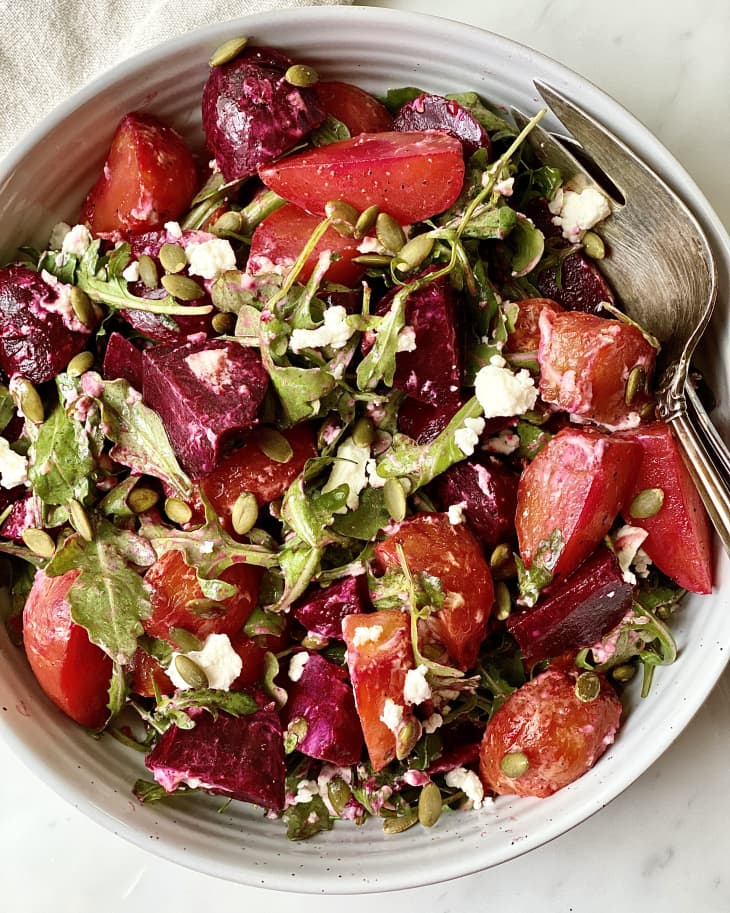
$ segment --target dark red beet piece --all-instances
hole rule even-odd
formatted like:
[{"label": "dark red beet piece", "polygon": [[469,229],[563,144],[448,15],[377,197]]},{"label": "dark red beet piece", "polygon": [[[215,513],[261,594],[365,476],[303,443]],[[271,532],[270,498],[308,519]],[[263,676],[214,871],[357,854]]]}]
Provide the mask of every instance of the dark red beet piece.
[{"label": "dark red beet piece", "polygon": [[471,113],[457,102],[438,95],[424,93],[403,106],[395,118],[394,129],[400,132],[414,132],[430,130],[445,132],[459,140],[462,144],[465,154],[470,155],[481,147],[491,148],[491,144],[487,133]]},{"label": "dark red beet piece", "polygon": [[440,509],[446,511],[450,505],[463,504],[465,517],[468,525],[485,550],[492,550],[497,544],[512,540],[516,534],[514,521],[519,476],[497,459],[488,457],[482,460],[473,460],[455,464],[438,477],[433,488],[435,502]]},{"label": "dark red beet piece", "polygon": [[279,810],[283,808],[285,796],[285,766],[281,724],[275,710],[261,709],[252,714],[235,717],[220,712],[216,717],[199,707],[186,711],[196,724],[194,728],[186,730],[174,726],[167,730],[144,761],[156,780],[170,793],[185,781],[192,780],[210,792],[253,803],[265,808]]},{"label": "dark red beet piece", "polygon": [[576,252],[563,260],[560,269],[560,279],[558,283],[558,267],[549,267],[541,271],[537,277],[537,285],[542,295],[556,301],[565,309],[597,313],[602,302],[615,303],[615,298],[608,284],[596,266],[582,252]]},{"label": "dark red beet piece", "polygon": [[103,364],[103,375],[105,379],[111,380],[122,378],[128,381],[136,390],[141,391],[143,384],[143,357],[141,352],[128,340],[118,332],[112,332],[109,337]]},{"label": "dark red beet piece", "polygon": [[293,61],[278,52],[267,48],[248,48],[232,62],[211,69],[202,97],[202,117],[207,142],[227,182],[254,175],[258,166],[272,160],[293,147],[310,131],[321,124],[326,114],[313,88],[297,88],[282,78]]},{"label": "dark red beet piece", "polygon": [[476,764],[479,756],[479,749],[483,734],[483,728],[470,723],[456,723],[437,731],[443,740],[443,750],[441,756],[428,767],[427,771],[430,776],[450,771],[457,767],[468,767]]},{"label": "dark red beet piece", "polygon": [[296,682],[287,679],[285,685],[289,698],[281,711],[282,723],[287,728],[294,720],[303,719],[306,723],[306,733],[297,743],[297,749],[307,756],[343,766],[357,763],[361,758],[364,741],[351,687],[348,683],[346,670],[335,665],[316,653],[309,653],[309,657],[302,669],[301,675]]},{"label": "dark red beet piece", "polygon": [[52,379],[65,368],[70,360],[84,348],[92,329],[79,321],[72,308],[70,301],[71,286],[63,284],[50,277],[48,282],[38,273],[25,266],[10,266],[0,270],[0,367],[8,377],[21,375],[36,384]]},{"label": "dark red beet piece", "polygon": [[427,404],[412,398],[407,398],[403,403],[398,414],[397,425],[400,432],[414,439],[419,444],[426,444],[435,439],[445,428],[456,413],[466,401],[460,398],[454,402],[442,402],[432,405]]},{"label": "dark red beet piece", "polygon": [[[38,502],[29,493],[14,502],[13,508],[0,529],[0,537],[18,542],[22,541],[22,532],[29,528],[42,528],[42,520],[38,507]],[[27,489],[21,488],[21,495]],[[17,488],[10,491],[15,492]]]},{"label": "dark red beet piece", "polygon": [[365,573],[357,576],[344,578],[323,589],[315,587],[310,589],[293,609],[293,615],[307,630],[323,637],[343,639],[342,628],[342,620],[346,615],[362,613],[370,608],[367,580]]},{"label": "dark red beet piece", "polygon": [[268,377],[258,352],[233,342],[218,339],[182,345],[175,348],[157,347],[146,351],[143,356],[143,395],[146,403],[159,414],[182,466],[194,479],[205,477],[219,464],[228,445],[233,443],[258,422],[257,413],[268,388]]},{"label": "dark red beet piece", "polygon": [[571,575],[559,583],[530,610],[508,618],[507,627],[519,644],[526,666],[530,667],[540,660],[550,658],[594,644],[619,623],[632,604],[633,586],[624,580],[617,558],[606,547],[601,547]]}]

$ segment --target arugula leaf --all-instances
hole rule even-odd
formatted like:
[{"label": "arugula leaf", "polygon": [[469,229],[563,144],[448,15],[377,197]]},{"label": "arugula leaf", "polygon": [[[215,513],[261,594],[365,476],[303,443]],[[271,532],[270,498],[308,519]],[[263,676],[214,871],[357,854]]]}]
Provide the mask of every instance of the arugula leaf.
[{"label": "arugula leaf", "polygon": [[351,133],[345,124],[330,114],[328,114],[323,123],[309,134],[309,138],[313,145],[318,147],[330,144],[337,141],[348,139],[351,137]]},{"label": "arugula leaf", "polygon": [[114,661],[113,666],[112,676],[109,687],[109,700],[107,705],[111,719],[121,712],[125,705],[129,690],[124,669],[120,663]]},{"label": "arugula leaf", "polygon": [[332,829],[333,821],[327,808],[321,797],[316,796],[308,803],[298,803],[287,808],[283,815],[283,819],[287,825],[287,839],[294,841],[307,839],[318,833]]},{"label": "arugula leaf", "polygon": [[131,475],[116,485],[107,493],[99,504],[98,509],[107,516],[125,518],[136,516],[127,503],[127,499],[129,495],[139,482],[139,476]]},{"label": "arugula leaf", "polygon": [[323,554],[323,549],[308,545],[294,536],[284,547],[279,554],[279,564],[284,583],[284,589],[282,595],[274,605],[269,607],[272,612],[283,612],[304,593],[309,584],[318,572]]},{"label": "arugula leaf", "polygon": [[137,799],[143,804],[151,804],[164,800],[178,798],[187,795],[194,795],[198,793],[198,789],[189,787],[184,784],[179,785],[174,791],[168,791],[158,783],[141,779],[137,779],[134,784],[132,792]]},{"label": "arugula leaf", "polygon": [[268,350],[262,349],[263,360],[273,386],[281,403],[283,415],[282,423],[284,427],[290,427],[298,423],[318,416],[321,411],[322,400],[337,387],[337,379],[322,368],[303,368],[292,366],[277,366],[267,354]]},{"label": "arugula leaf", "polygon": [[412,86],[402,87],[389,89],[384,97],[380,99],[384,106],[389,110],[391,114],[397,114],[402,107],[407,103],[424,94],[424,90]]},{"label": "arugula leaf", "polygon": [[390,520],[390,515],[385,506],[383,488],[373,488],[368,486],[360,493],[358,509],[342,514],[335,515],[332,524],[332,528],[338,535],[370,542]]},{"label": "arugula leaf", "polygon": [[14,399],[5,385],[0,384],[0,432],[4,430],[16,414],[16,407]]},{"label": "arugula leaf", "polygon": [[258,710],[258,704],[254,698],[243,692],[209,689],[182,690],[169,697],[162,698],[148,720],[158,732],[162,733],[174,724],[178,728],[188,730],[194,728],[195,722],[186,711],[192,708],[202,708],[209,712],[216,718],[220,711],[235,717],[252,714]]},{"label": "arugula leaf", "polygon": [[373,390],[382,379],[387,386],[392,387],[394,377],[399,334],[405,326],[406,302],[409,293],[416,288],[416,284],[405,285],[395,294],[388,312],[381,320],[375,333],[375,341],[371,349],[359,364],[356,374],[357,385],[359,390]]},{"label": "arugula leaf", "polygon": [[462,232],[462,238],[474,238],[482,240],[499,240],[505,238],[520,222],[519,214],[505,204],[494,207],[487,204],[478,205],[469,218]]},{"label": "arugula leaf", "polygon": [[80,422],[68,416],[59,403],[40,427],[32,447],[28,475],[34,493],[48,505],[63,505],[74,499],[83,503],[90,493],[90,477],[95,465],[89,444],[89,438]]},{"label": "arugula leaf", "polygon": [[515,556],[515,562],[517,566],[520,601],[528,607],[534,606],[539,598],[540,591],[551,583],[554,575],[553,571],[565,544],[560,529],[555,529],[547,539],[541,541],[537,548],[530,568],[528,570],[519,556]]},{"label": "arugula leaf", "polygon": [[518,452],[520,457],[531,460],[537,455],[552,437],[551,433],[536,425],[522,419],[518,419],[516,430],[520,440],[520,444]]},{"label": "arugula leaf", "polygon": [[514,276],[519,277],[526,275],[536,267],[542,258],[544,252],[545,242],[543,233],[526,217],[518,214],[518,219],[510,238],[514,243],[514,253],[512,259],[512,270]]},{"label": "arugula leaf", "polygon": [[322,548],[340,539],[330,531],[335,514],[346,506],[349,490],[347,485],[341,485],[327,493],[308,491],[301,476],[290,485],[283,499],[281,513],[283,518],[301,541],[312,547]]}]

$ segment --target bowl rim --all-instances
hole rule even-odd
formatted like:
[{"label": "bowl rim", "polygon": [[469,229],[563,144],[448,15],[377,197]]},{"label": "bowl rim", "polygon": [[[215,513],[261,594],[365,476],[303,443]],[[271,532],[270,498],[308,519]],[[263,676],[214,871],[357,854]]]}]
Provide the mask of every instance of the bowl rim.
[{"label": "bowl rim", "polygon": [[[388,8],[335,6],[296,8],[244,16],[206,25],[158,44],[111,67],[60,103],[18,141],[0,162],[0,188],[13,175],[31,150],[83,105],[148,64],[207,41],[213,47],[232,33],[296,26],[297,22],[347,23],[351,27],[354,19],[406,29],[414,23],[448,30],[453,41],[461,38],[497,45],[509,53],[531,58],[543,74],[547,71],[562,89],[579,88],[588,109],[600,108],[602,121],[620,136],[628,132],[637,151],[672,187],[681,182],[682,196],[687,199],[709,235],[719,262],[730,272],[730,237],[698,185],[665,147],[635,116],[589,80],[543,53],[491,31],[441,17]],[[486,861],[476,853],[467,858],[440,859],[439,866],[416,876],[389,873],[381,882],[362,885],[362,879],[343,879],[324,889],[316,878],[298,878],[296,884],[274,875],[263,887],[275,890],[341,894],[396,890],[437,883],[478,872],[536,848],[572,829],[618,796],[657,760],[692,719],[714,686],[730,658],[730,653],[721,649],[703,653],[702,678],[695,685],[692,701],[679,702],[672,722],[648,748],[642,768],[617,770],[606,780],[594,781],[595,791],[580,802],[567,821],[546,821],[539,834],[527,835],[504,860]],[[122,821],[71,785],[67,774],[47,762],[30,744],[31,739],[12,727],[6,718],[0,718],[0,736],[31,771],[88,817],[141,848],[192,869],[240,883],[262,887],[258,872],[233,871],[213,858],[181,854],[178,848],[161,840],[150,845],[148,833]]]}]

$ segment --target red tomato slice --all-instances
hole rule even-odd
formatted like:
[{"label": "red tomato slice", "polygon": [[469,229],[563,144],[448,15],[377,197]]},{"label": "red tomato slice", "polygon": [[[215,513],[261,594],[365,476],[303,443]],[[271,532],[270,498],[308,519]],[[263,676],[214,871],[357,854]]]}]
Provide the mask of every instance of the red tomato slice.
[{"label": "red tomato slice", "polygon": [[388,699],[402,709],[402,721],[405,725],[412,716],[411,706],[404,701],[403,690],[408,670],[414,668],[409,615],[396,610],[389,610],[372,613],[348,615],[343,620],[343,637],[347,646],[347,662],[353,687],[355,702],[373,771],[381,770],[396,757],[396,735],[381,719]]},{"label": "red tomato slice", "polygon": [[459,668],[465,670],[474,665],[481,645],[487,633],[487,623],[494,600],[493,584],[489,568],[477,540],[464,524],[452,525],[446,514],[420,513],[400,524],[396,532],[375,548],[375,567],[383,573],[387,567],[400,567],[397,546],[401,544],[410,572],[426,572],[440,579],[445,598],[444,606],[429,619],[432,633],[437,641],[445,646],[449,654]]},{"label": "red tomato slice", "polygon": [[[577,779],[589,770],[612,742],[619,725],[622,708],[621,702],[609,682],[602,676],[597,676],[601,690],[593,701],[581,701],[574,688],[578,673],[552,667],[525,684],[512,694],[487,724],[480,751],[480,775],[486,789],[499,794],[546,797]],[[519,753],[526,757],[529,766],[520,776],[508,777],[501,768],[504,756]]]},{"label": "red tomato slice", "polygon": [[[642,546],[656,566],[686,590],[706,594],[711,593],[713,582],[712,553],[712,534],[706,511],[668,426],[658,422],[622,434],[626,438],[641,447],[641,456],[638,472],[630,489],[622,512],[626,522],[646,530],[648,535]],[[634,518],[629,511],[633,500],[641,491],[653,488],[661,489],[664,495],[662,507],[654,516],[646,518]]]},{"label": "red tomato slice", "polygon": [[204,604],[195,605],[194,600],[203,600],[204,596],[197,579],[195,569],[187,565],[181,552],[176,550],[166,553],[153,564],[144,578],[150,589],[152,612],[151,617],[142,621],[145,631],[152,636],[165,639],[174,644],[174,639],[170,634],[170,629],[176,627],[183,628],[203,640],[209,635],[214,633],[231,635],[239,631],[250,615],[257,601],[260,571],[258,567],[240,564],[233,565],[220,574],[220,579],[237,587],[237,593],[215,605],[208,607]]},{"label": "red tomato slice", "polygon": [[162,665],[139,647],[135,653],[129,666],[132,677],[131,689],[133,693],[146,697],[155,697],[155,686],[160,694],[169,695],[174,692],[175,688]]},{"label": "red tomato slice", "polygon": [[393,128],[393,118],[387,109],[372,96],[357,86],[345,82],[332,81],[330,82],[318,82],[314,88],[322,106],[328,114],[345,124],[352,136],[364,133],[390,132]]},{"label": "red tomato slice", "polygon": [[198,184],[197,173],[192,155],[181,136],[174,130],[149,115],[130,113],[122,120],[115,132],[103,171],[83,204],[81,218],[89,223],[93,233],[161,228],[165,222],[178,219],[188,207]]},{"label": "red tomato slice", "polygon": [[74,570],[57,577],[47,577],[43,571],[38,571],[24,608],[23,621],[23,636],[26,653],[31,667],[42,689],[58,708],[81,725],[96,729],[103,726],[109,714],[107,709],[108,691],[112,673],[112,661],[102,649],[91,642],[85,629],[72,620],[67,595],[79,572]]},{"label": "red tomato slice", "polygon": [[314,431],[311,425],[301,424],[283,433],[294,451],[291,459],[285,463],[274,461],[259,448],[258,442],[261,438],[261,431],[254,430],[243,447],[228,454],[220,465],[208,476],[199,483],[202,491],[217,513],[227,531],[232,534],[231,517],[233,506],[241,493],[250,492],[254,494],[260,507],[282,496],[296,476],[301,472],[307,460],[316,456]]},{"label": "red tomato slice", "polygon": [[547,308],[555,313],[561,312],[562,308],[557,302],[547,298],[531,298],[515,302],[518,310],[514,331],[510,333],[504,347],[504,351],[508,353],[536,353],[540,342],[539,316],[543,309]]},{"label": "red tomato slice", "polygon": [[[293,264],[321,220],[294,205],[287,204],[274,212],[261,222],[254,232],[246,271],[253,275],[271,270],[272,264],[287,269]],[[351,261],[362,253],[359,249],[360,241],[353,238],[345,238],[332,228],[329,228],[305,263],[297,278],[305,283],[317,264],[319,256],[325,251],[329,251],[334,255],[325,278],[331,282],[349,286],[354,285],[364,273],[365,268]]]},{"label": "red tomato slice", "polygon": [[260,167],[259,174],[264,184],[284,198],[311,213],[322,215],[329,200],[343,200],[361,211],[374,203],[404,225],[428,218],[447,209],[458,197],[463,183],[464,165],[461,143],[451,136],[437,132],[411,133],[386,132],[362,135],[297,154]]},{"label": "red tomato slice", "polygon": [[[549,441],[523,473],[518,486],[516,522],[520,554],[528,569],[540,552],[556,577],[570,574],[593,550],[607,533],[625,503],[639,465],[640,449],[630,441],[605,435],[592,429],[565,428]],[[562,546],[556,561],[547,544],[556,532],[561,536]]]},{"label": "red tomato slice", "polygon": [[264,658],[267,651],[266,647],[262,646],[242,632],[238,632],[231,637],[231,645],[242,661],[242,670],[238,677],[231,686],[234,691],[260,682],[264,671]]}]

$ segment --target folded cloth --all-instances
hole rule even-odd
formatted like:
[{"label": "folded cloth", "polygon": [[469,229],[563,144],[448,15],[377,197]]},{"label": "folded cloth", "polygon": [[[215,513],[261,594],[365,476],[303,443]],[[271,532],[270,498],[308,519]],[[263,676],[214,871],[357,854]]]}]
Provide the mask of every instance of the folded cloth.
[{"label": "folded cloth", "polygon": [[75,0],[45,0],[41,3],[18,3],[14,0],[0,0],[0,71],[4,92],[3,104],[0,108],[0,158],[52,108],[95,76],[122,60],[153,45],[202,25],[275,9],[349,4],[353,0],[141,0],[95,0],[86,4]]}]

